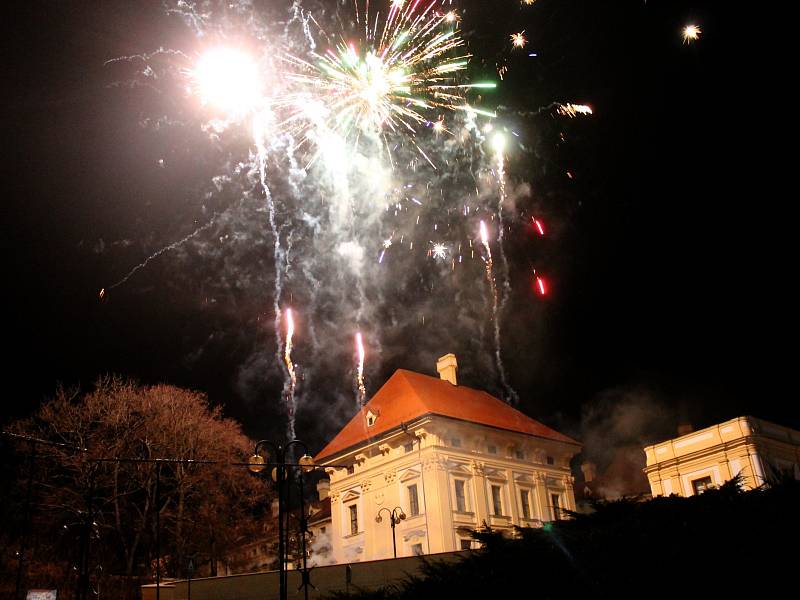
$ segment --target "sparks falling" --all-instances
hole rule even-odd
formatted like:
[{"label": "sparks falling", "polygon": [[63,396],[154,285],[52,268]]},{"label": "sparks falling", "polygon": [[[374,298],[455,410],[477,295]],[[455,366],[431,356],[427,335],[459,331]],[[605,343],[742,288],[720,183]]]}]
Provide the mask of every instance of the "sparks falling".
[{"label": "sparks falling", "polygon": [[357,393],[357,399],[359,408],[363,407],[366,401],[366,389],[364,381],[364,371],[365,351],[361,333],[357,332],[355,337],[357,352],[357,373],[356,377]]},{"label": "sparks falling", "polygon": [[565,104],[559,104],[555,110],[558,114],[572,118],[576,117],[578,115],[592,115],[593,111],[591,107],[587,105],[583,105],[567,103]]},{"label": "sparks falling", "polygon": [[532,222],[533,224],[540,236],[544,236],[545,232],[544,227],[542,221],[534,217],[533,219],[532,217]]}]

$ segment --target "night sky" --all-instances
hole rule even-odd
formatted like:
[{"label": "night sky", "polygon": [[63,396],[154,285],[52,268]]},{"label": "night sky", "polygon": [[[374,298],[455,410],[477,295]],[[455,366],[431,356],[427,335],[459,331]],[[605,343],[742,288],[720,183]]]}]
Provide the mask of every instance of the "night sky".
[{"label": "night sky", "polygon": [[[701,427],[745,413],[800,428],[800,418],[785,392],[790,356],[776,340],[790,335],[782,313],[783,248],[781,199],[765,190],[775,149],[768,140],[780,122],[770,90],[764,32],[751,31],[753,15],[728,2],[538,0],[532,7],[507,0],[462,3],[462,29],[473,53],[473,76],[497,79],[500,87],[487,102],[498,107],[499,121],[522,132],[526,147],[508,159],[512,181],[531,183],[537,201],[519,211],[525,217],[534,205],[549,223],[546,241],[538,240],[522,226],[513,226],[506,242],[513,290],[503,320],[503,354],[510,382],[520,395],[520,409],[542,421],[580,436],[582,418],[634,396],[653,407],[660,431],[639,432],[642,440],[671,431],[681,418]],[[282,380],[275,366],[243,379],[243,368],[256,369],[253,347],[274,354],[269,287],[229,284],[236,291],[209,305],[209,282],[220,276],[224,255],[210,261],[186,248],[159,256],[100,302],[97,294],[153,253],[204,224],[199,208],[218,156],[204,147],[203,134],[182,126],[179,139],[153,125],[158,115],[190,110],[163,90],[126,85],[126,66],[105,61],[166,47],[196,53],[199,41],[178,17],[166,15],[160,2],[17,2],[4,39],[3,175],[5,335],[3,423],[27,415],[60,384],[89,386],[100,373],[116,372],[148,383],[165,382],[204,391],[253,436],[281,436],[286,426],[279,399]],[[372,394],[397,367],[435,374],[433,357],[452,351],[459,355],[463,383],[501,393],[487,344],[475,352],[437,345],[407,327],[367,358],[367,386]],[[344,364],[338,374],[322,370],[303,392],[309,403],[298,407],[297,434],[317,450],[352,414],[352,365]],[[591,104],[595,115],[571,120],[519,117],[555,101]],[[245,266],[271,262],[267,238],[237,263],[242,281],[253,275]],[[543,299],[532,292],[527,274],[534,263],[546,272],[551,292]],[[699,41],[684,45],[680,30],[691,21],[703,29]],[[530,42],[523,51],[511,52],[508,35],[524,29]],[[308,363],[307,341],[298,332],[295,359]],[[501,82],[495,71],[504,64],[509,68]],[[259,3],[276,10],[280,1]],[[478,270],[474,285],[485,285]]]}]

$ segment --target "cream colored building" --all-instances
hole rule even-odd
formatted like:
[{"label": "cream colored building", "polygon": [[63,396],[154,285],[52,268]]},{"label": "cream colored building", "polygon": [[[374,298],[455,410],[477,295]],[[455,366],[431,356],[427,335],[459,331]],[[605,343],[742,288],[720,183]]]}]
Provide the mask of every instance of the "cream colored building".
[{"label": "cream colored building", "polygon": [[396,524],[395,537],[398,557],[470,548],[469,530],[485,526],[510,532],[513,526],[541,526],[542,522],[559,518],[559,509],[575,510],[570,459],[580,451],[580,444],[532,419],[485,392],[457,385],[455,355],[449,354],[438,361],[439,378],[398,369],[360,411],[314,459],[330,476],[331,523],[330,538],[336,563],[380,559],[394,556],[390,512],[406,516]]},{"label": "cream colored building", "polygon": [[737,418],[657,444],[645,447],[646,459],[645,473],[649,480],[653,496],[674,494],[688,496],[699,493],[711,486],[718,487],[738,474],[742,475],[742,484],[745,489],[756,488],[768,480],[787,475],[800,479],[800,432],[792,429],[749,416]]}]

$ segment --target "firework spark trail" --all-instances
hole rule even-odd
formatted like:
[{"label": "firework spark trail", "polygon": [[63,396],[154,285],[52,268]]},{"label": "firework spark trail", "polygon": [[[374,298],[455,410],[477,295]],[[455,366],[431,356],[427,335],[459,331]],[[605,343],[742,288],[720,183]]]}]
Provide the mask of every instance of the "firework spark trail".
[{"label": "firework spark trail", "polygon": [[213,225],[216,221],[216,216],[208,222],[183,238],[166,246],[152,254],[139,264],[132,269],[120,280],[107,288],[101,289],[101,299],[109,291],[127,282],[136,272],[145,267],[153,260],[166,252],[177,248],[195,237]]},{"label": "firework spark trail", "polygon": [[[518,393],[508,382],[501,356],[501,342],[500,321],[504,312],[511,290],[508,261],[504,249],[504,238],[503,207],[506,201],[505,162],[504,156],[505,140],[501,133],[497,133],[494,139],[494,145],[496,153],[497,163],[496,167],[499,190],[497,206],[498,246],[503,267],[503,293],[498,307],[498,297],[496,286],[493,290],[493,321],[496,362],[502,385],[509,399],[515,403],[519,400]],[[494,277],[492,281],[494,286]]]},{"label": "firework spark trail", "polygon": [[286,318],[287,326],[284,359],[285,365],[289,375],[289,379],[284,385],[284,394],[286,399],[288,411],[288,434],[290,440],[295,439],[295,430],[294,426],[295,412],[295,390],[297,381],[295,367],[291,355],[293,347],[294,323],[291,309],[286,308]]},{"label": "firework spark trail", "polygon": [[362,334],[358,331],[355,337],[357,352],[357,371],[356,375],[357,397],[357,404],[360,409],[366,404],[366,390],[363,373],[364,371],[365,351],[363,343]]},{"label": "firework spark trail", "polygon": [[[256,142],[260,185],[264,194],[268,212],[268,218],[270,229],[274,239],[273,254],[275,273],[275,278],[273,292],[274,328],[276,340],[276,356],[278,364],[282,364],[283,342],[281,338],[281,313],[280,306],[283,290],[283,279],[286,269],[286,255],[281,245],[280,232],[276,221],[275,206],[273,197],[267,181],[267,162],[268,153],[263,136],[264,128],[256,125],[254,129]],[[284,390],[292,388],[291,403],[288,396],[284,395],[287,402],[288,428],[289,432],[294,432],[294,397],[292,379],[292,372],[287,368],[284,374]]]}]

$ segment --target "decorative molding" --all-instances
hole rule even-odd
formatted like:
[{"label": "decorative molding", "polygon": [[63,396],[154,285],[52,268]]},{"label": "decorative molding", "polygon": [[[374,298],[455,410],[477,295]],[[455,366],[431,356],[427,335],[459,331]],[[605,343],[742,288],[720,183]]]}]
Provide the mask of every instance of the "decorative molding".
[{"label": "decorative molding", "polygon": [[484,467],[484,473],[486,477],[493,480],[507,482],[507,475],[505,470],[491,467]]},{"label": "decorative molding", "polygon": [[413,539],[425,538],[425,529],[413,529],[403,533],[403,541],[407,542]]},{"label": "decorative molding", "polygon": [[519,483],[523,483],[532,484],[536,482],[534,476],[529,473],[512,472],[512,476],[514,481]]},{"label": "decorative molding", "polygon": [[381,454],[382,455],[386,455],[390,453],[391,451],[391,446],[388,444],[384,443],[379,445],[378,449]]},{"label": "decorative molding", "polygon": [[443,468],[444,468],[452,473],[455,473],[466,476],[471,476],[472,472],[468,463],[458,462],[457,461],[445,460],[443,463]]},{"label": "decorative molding", "polygon": [[355,455],[354,459],[356,463],[360,465],[367,461],[367,455],[363,453],[360,453]]},{"label": "decorative molding", "polygon": [[419,478],[420,472],[414,468],[410,468],[405,470],[399,479],[401,483],[413,479]]},{"label": "decorative molding", "polygon": [[438,455],[437,455],[423,461],[423,470],[428,472],[435,470],[446,470],[446,462],[444,458]]},{"label": "decorative molding", "polygon": [[360,498],[361,494],[354,490],[350,490],[343,494],[342,498],[342,502],[348,502],[356,500]]},{"label": "decorative molding", "polygon": [[485,463],[477,461],[472,461],[470,465],[472,472],[475,476],[483,476],[485,472]]},{"label": "decorative molding", "polygon": [[362,489],[365,493],[371,489],[372,482],[369,478],[365,480],[360,483]]},{"label": "decorative molding", "polygon": [[397,473],[393,470],[389,470],[391,471],[386,471],[384,474],[384,478],[387,484],[393,483],[395,481]]},{"label": "decorative molding", "polygon": [[374,500],[377,505],[382,505],[385,499],[385,496],[383,491],[377,491],[374,495]]}]

